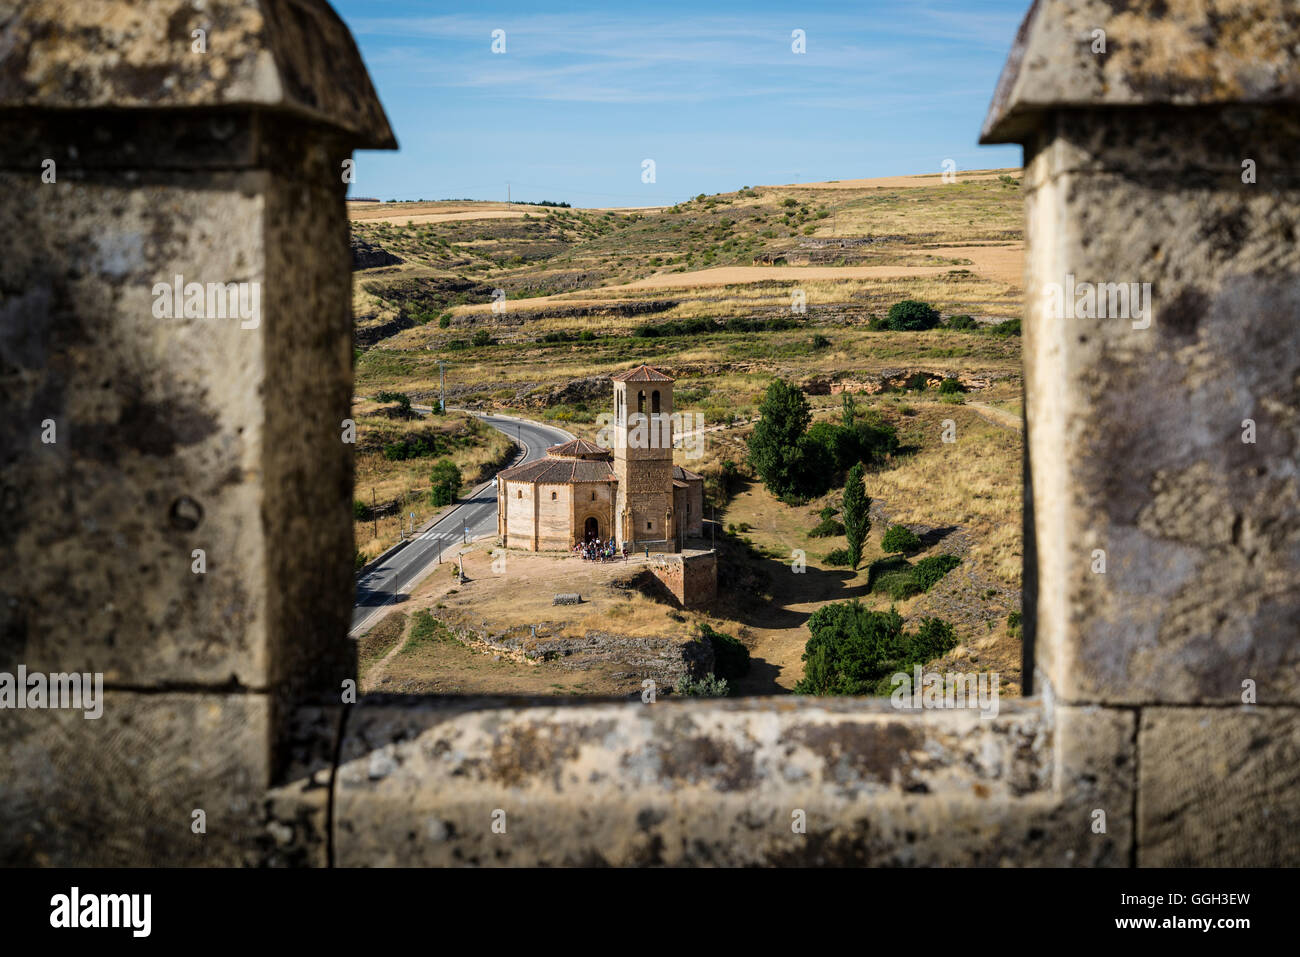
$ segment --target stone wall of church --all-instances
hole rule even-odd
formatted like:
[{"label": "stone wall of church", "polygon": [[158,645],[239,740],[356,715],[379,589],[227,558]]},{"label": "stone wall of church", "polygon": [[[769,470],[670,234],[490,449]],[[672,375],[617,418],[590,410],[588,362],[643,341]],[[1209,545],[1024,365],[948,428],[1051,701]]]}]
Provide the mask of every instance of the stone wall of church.
[{"label": "stone wall of church", "polygon": [[572,525],[573,499],[573,487],[565,484],[538,485],[537,528],[538,550],[568,550],[572,547],[574,535]]},{"label": "stone wall of church", "polygon": [[614,534],[614,510],[617,484],[607,481],[576,484],[573,488],[572,505],[572,530],[573,540],[570,545],[584,537],[587,518],[594,517],[598,522],[598,537],[605,541]]},{"label": "stone wall of church", "polygon": [[687,537],[697,538],[703,536],[704,501],[702,481],[690,481],[684,489],[677,489],[675,511]]},{"label": "stone wall of church", "polygon": [[505,546],[532,550],[535,546],[534,527],[535,510],[534,487],[531,483],[506,481],[504,485],[506,527]]}]

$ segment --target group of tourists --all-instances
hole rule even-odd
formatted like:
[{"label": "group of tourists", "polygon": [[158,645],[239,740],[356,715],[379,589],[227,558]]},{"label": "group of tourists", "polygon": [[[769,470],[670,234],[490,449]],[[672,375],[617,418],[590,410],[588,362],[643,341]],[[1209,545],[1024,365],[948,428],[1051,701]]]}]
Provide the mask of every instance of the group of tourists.
[{"label": "group of tourists", "polygon": [[626,561],[629,552],[625,546],[621,551],[613,540],[603,541],[597,538],[576,544],[573,549],[574,553],[584,560],[601,562],[614,560],[621,556]]}]

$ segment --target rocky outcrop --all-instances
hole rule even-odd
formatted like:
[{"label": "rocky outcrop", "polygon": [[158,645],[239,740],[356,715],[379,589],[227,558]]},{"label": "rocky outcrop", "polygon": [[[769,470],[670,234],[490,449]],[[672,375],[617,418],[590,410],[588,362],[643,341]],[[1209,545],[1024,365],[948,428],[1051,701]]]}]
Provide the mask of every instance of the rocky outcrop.
[{"label": "rocky outcrop", "polygon": [[368,242],[352,234],[351,239],[352,267],[353,271],[401,264],[404,260],[374,244]]},{"label": "rocky outcrop", "polygon": [[612,380],[607,376],[590,376],[570,380],[562,385],[540,389],[523,397],[526,407],[533,409],[547,408],[559,404],[571,404],[592,401],[604,401],[612,395]]},{"label": "rocky outcrop", "polygon": [[660,691],[670,689],[687,676],[699,677],[713,672],[715,662],[712,643],[685,636],[661,636],[635,637],[599,630],[587,630],[581,636],[565,635],[563,623],[545,622],[534,626],[518,626],[499,631],[462,626],[450,626],[456,638],[476,650],[524,662],[555,662],[566,669],[585,670],[597,665],[614,664],[622,670],[613,677],[635,679],[638,683],[647,678],[654,680]]}]

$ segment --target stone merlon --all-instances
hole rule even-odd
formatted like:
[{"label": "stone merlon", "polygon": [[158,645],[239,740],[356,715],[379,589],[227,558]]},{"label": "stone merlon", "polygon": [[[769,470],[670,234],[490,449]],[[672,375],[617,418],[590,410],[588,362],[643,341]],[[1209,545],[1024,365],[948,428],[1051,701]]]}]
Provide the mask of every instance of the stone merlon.
[{"label": "stone merlon", "polygon": [[[1000,78],[981,135],[982,144],[1020,142],[1040,124],[1039,113],[1065,108],[1223,105],[1237,103],[1290,105],[1300,102],[1300,7],[1292,0],[1035,0],[1020,28]],[[1098,29],[1104,34],[1105,50],[1097,49]]]},{"label": "stone merlon", "polygon": [[297,115],[345,131],[354,148],[395,149],[397,142],[349,31],[329,5],[318,0],[211,0],[201,8],[188,0],[98,0],[92,3],[71,3],[58,0],[22,0],[0,4],[0,109],[190,109],[236,107],[264,108]]}]

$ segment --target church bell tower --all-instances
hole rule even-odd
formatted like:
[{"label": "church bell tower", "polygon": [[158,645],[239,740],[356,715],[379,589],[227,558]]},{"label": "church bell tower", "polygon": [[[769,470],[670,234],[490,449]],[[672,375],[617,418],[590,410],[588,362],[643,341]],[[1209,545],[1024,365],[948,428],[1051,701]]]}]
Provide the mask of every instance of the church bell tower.
[{"label": "church bell tower", "polygon": [[677,536],[673,511],[673,379],[651,366],[642,365],[629,371],[612,376],[614,393],[614,467],[618,488],[615,512],[617,540],[635,549],[639,544],[667,545],[670,549]]}]

